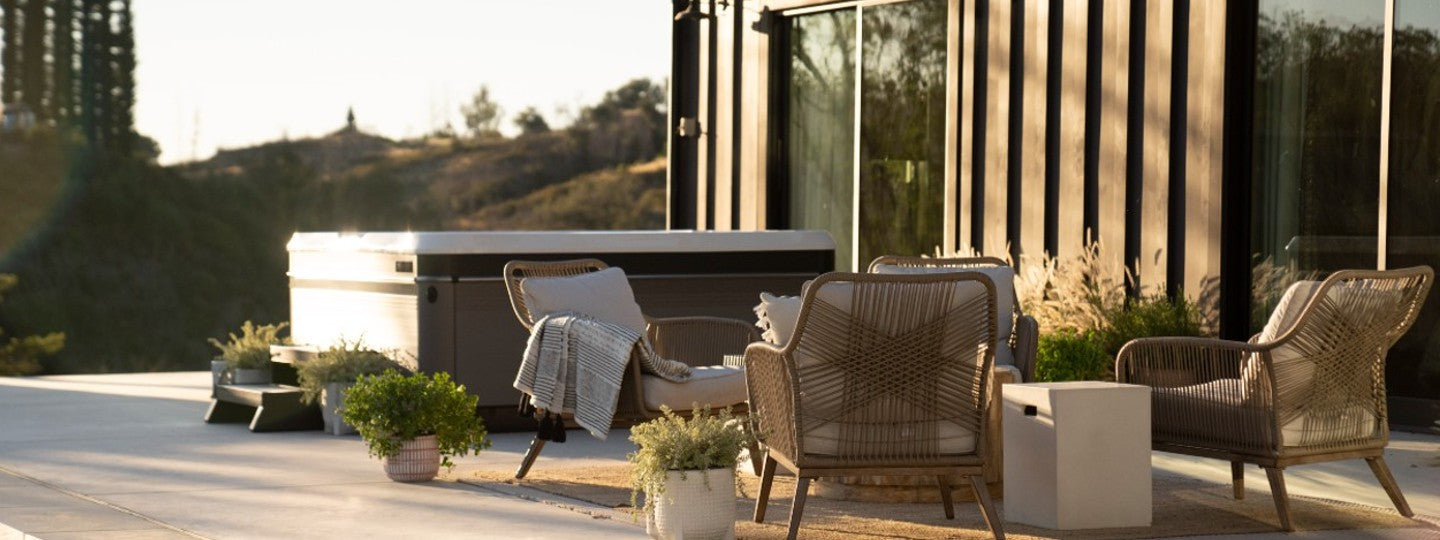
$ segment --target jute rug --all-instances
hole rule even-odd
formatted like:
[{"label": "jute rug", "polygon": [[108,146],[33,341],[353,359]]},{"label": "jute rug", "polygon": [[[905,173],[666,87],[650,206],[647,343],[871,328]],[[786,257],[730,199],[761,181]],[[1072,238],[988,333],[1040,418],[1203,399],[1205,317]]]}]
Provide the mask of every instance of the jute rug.
[{"label": "jute rug", "polygon": [[[1269,532],[1279,531],[1273,501],[1269,492],[1248,491],[1245,500],[1233,500],[1230,486],[1156,474],[1153,481],[1153,525],[1147,528],[1103,529],[1076,531],[1056,531],[1007,522],[1005,528],[1010,538],[1121,539]],[[818,497],[812,492],[805,506],[800,538],[830,540],[886,539],[893,538],[940,539],[991,538],[977,505],[972,502],[955,502],[956,519],[946,521],[940,503],[905,504],[839,501]],[[597,468],[535,469],[522,481],[513,480],[513,471],[481,470],[459,481],[480,485],[498,483],[518,485],[631,513],[628,465]],[[1291,495],[1290,500],[1293,520],[1299,530],[1320,530],[1429,527],[1426,523],[1401,517],[1395,511]],[[742,473],[735,510],[737,538],[754,539],[785,538],[794,484],[793,477],[776,476],[764,524],[751,521],[759,479]],[[1097,486],[1096,496],[1104,496],[1104,486]],[[1005,501],[997,499],[1002,515]]]}]

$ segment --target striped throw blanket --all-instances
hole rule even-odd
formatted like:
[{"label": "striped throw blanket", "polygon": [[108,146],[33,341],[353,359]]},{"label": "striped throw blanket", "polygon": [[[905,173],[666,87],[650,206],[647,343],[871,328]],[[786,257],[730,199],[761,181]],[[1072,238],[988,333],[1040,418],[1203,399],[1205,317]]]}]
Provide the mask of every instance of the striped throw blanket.
[{"label": "striped throw blanket", "polygon": [[626,326],[600,321],[577,314],[563,313],[544,317],[533,326],[513,387],[529,395],[533,406],[546,412],[572,413],[577,423],[595,437],[604,440],[608,435],[626,368],[632,353],[638,359],[643,372],[677,382],[687,381],[692,373],[689,365],[659,357],[640,333]]}]

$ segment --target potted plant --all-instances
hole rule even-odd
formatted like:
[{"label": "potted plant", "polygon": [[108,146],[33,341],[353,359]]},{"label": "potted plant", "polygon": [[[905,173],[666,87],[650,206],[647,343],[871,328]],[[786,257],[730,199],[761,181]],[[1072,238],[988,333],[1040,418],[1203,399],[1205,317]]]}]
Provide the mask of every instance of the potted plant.
[{"label": "potted plant", "polygon": [[656,538],[734,538],[735,471],[741,450],[746,447],[750,436],[744,421],[733,417],[728,408],[715,413],[697,404],[693,418],[687,419],[662,406],[663,417],[632,427],[630,438],[639,448],[631,455],[632,506],[642,491],[645,495],[644,508],[648,534]]},{"label": "potted plant", "polygon": [[[272,355],[269,345],[288,343],[288,338],[280,338],[278,334],[288,323],[273,324],[258,326],[247,320],[242,325],[240,334],[230,333],[227,342],[221,342],[213,337],[207,341],[221,352],[214,360],[225,362],[226,371],[230,374],[230,382],[234,384],[267,384],[271,382],[270,365]],[[217,366],[212,361],[212,374]]]},{"label": "potted plant", "polygon": [[355,434],[355,429],[341,419],[342,399],[345,392],[363,375],[383,374],[387,369],[399,369],[398,364],[384,353],[364,346],[359,340],[351,342],[341,341],[310,359],[296,364],[298,383],[302,390],[302,403],[313,403],[318,400],[321,406],[324,430],[333,435]]},{"label": "potted plant", "polygon": [[463,456],[489,446],[483,421],[476,414],[477,397],[467,393],[463,386],[457,386],[446,372],[405,375],[392,369],[378,375],[364,375],[344,394],[342,419],[355,428],[368,445],[370,455],[384,460],[386,475],[393,480],[404,482],[422,482],[434,479],[440,466],[453,467],[452,456]]}]

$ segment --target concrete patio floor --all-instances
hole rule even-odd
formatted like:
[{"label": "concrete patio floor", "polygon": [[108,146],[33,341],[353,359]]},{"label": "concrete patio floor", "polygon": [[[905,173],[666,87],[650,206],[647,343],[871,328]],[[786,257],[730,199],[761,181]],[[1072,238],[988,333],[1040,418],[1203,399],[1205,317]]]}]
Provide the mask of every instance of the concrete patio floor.
[{"label": "concrete patio floor", "polygon": [[[387,480],[378,461],[368,457],[358,436],[336,437],[318,432],[251,433],[241,424],[209,425],[201,422],[209,397],[209,372],[0,378],[0,538],[80,539],[297,538],[643,538],[643,526],[602,512],[585,513],[583,505],[550,505],[508,490],[495,490],[449,481],[405,485]],[[1395,433],[1386,456],[1411,505],[1424,521],[1440,523],[1440,436]],[[1296,467],[1286,471],[1289,493],[1389,508],[1391,504],[1362,460]],[[601,442],[575,431],[566,444],[549,446],[535,467],[619,465],[632,448],[623,429]],[[476,469],[511,469],[518,463],[530,436],[524,433],[493,434],[493,448],[462,460],[448,478],[463,478]],[[1152,460],[1156,473],[1195,477],[1217,483],[1228,481],[1228,463],[1155,453]],[[1244,538],[1440,538],[1434,529],[1248,535]],[[1246,484],[1268,490],[1263,472],[1251,468]]]}]

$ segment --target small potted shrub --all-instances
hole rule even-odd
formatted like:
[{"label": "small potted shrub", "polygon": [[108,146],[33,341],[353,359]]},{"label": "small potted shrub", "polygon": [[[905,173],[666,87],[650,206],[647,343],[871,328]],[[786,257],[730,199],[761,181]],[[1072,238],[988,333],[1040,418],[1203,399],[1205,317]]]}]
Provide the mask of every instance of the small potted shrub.
[{"label": "small potted shrub", "polygon": [[631,456],[632,506],[642,491],[645,496],[644,509],[648,533],[656,538],[734,538],[735,471],[741,450],[746,447],[750,436],[745,429],[745,422],[732,416],[728,408],[715,413],[697,407],[694,416],[688,420],[663,407],[663,417],[634,426],[629,439],[639,447]]},{"label": "small potted shrub", "polygon": [[404,482],[423,482],[435,478],[440,466],[453,467],[452,457],[476,453],[489,446],[483,421],[476,414],[477,397],[467,393],[463,386],[457,386],[447,373],[405,375],[392,369],[378,375],[364,375],[344,394],[342,419],[355,428],[368,445],[371,456],[383,459],[386,475],[393,480]]},{"label": "small potted shrub", "polygon": [[386,354],[363,345],[359,340],[352,342],[342,341],[320,352],[311,359],[296,364],[298,382],[303,392],[301,400],[306,403],[320,402],[325,432],[335,435],[355,434],[355,429],[341,419],[342,399],[345,392],[363,375],[383,374],[387,369],[398,369],[399,365]]},{"label": "small potted shrub", "polygon": [[[280,338],[279,334],[289,323],[282,323],[258,326],[247,320],[242,325],[240,334],[230,333],[226,343],[212,337],[207,341],[221,352],[214,360],[224,362],[226,371],[230,374],[230,382],[234,384],[267,384],[271,382],[270,366],[272,355],[270,348],[272,344],[288,344],[288,338]],[[212,374],[217,366],[212,361]]]}]

